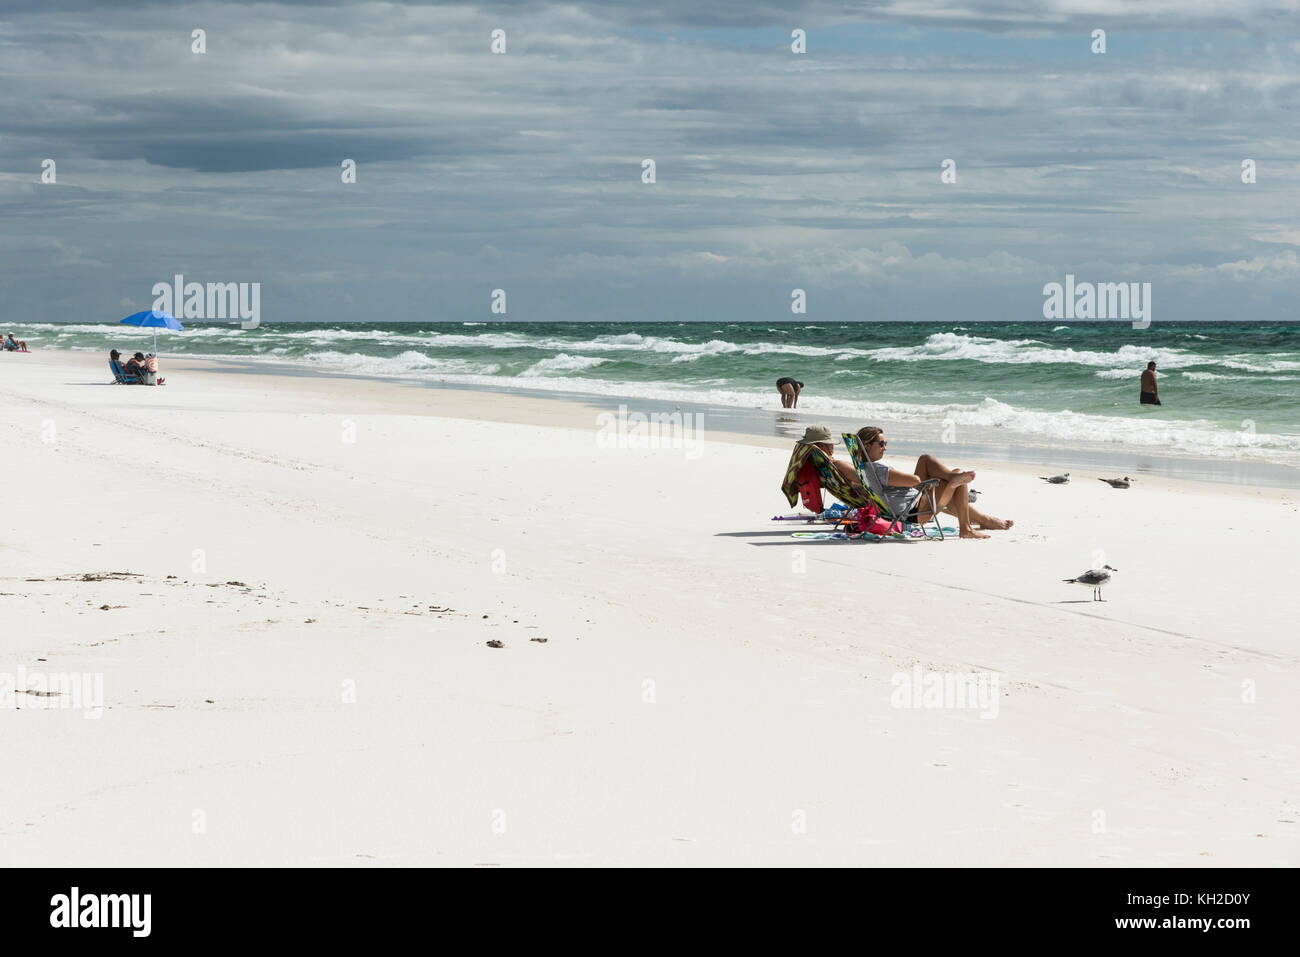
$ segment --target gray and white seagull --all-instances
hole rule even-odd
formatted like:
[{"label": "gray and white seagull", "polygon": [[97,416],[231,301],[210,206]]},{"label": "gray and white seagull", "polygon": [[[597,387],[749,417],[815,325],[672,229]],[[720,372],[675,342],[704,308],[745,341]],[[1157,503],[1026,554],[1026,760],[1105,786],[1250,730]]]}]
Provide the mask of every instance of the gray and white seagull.
[{"label": "gray and white seagull", "polygon": [[1067,472],[1062,474],[1049,477],[1040,476],[1041,479],[1051,484],[1068,484],[1070,480],[1070,473]]},{"label": "gray and white seagull", "polygon": [[1113,572],[1118,572],[1116,568],[1105,564],[1101,569],[1091,569],[1075,578],[1062,580],[1067,583],[1077,583],[1092,588],[1094,601],[1104,601],[1101,597],[1101,587],[1111,580]]}]

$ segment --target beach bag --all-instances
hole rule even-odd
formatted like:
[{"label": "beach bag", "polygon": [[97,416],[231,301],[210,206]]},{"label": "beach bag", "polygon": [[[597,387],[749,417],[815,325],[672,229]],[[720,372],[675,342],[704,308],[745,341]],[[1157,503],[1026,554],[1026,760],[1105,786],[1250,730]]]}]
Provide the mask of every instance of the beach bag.
[{"label": "beach bag", "polygon": [[885,519],[874,504],[857,509],[858,531],[883,537],[893,534],[902,534],[902,522],[890,522]]}]

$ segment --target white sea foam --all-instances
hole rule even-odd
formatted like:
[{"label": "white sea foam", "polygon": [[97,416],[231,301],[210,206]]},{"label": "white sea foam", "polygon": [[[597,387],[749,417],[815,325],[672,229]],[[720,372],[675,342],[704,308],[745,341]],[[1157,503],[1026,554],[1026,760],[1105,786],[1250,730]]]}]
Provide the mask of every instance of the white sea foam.
[{"label": "white sea foam", "polygon": [[[937,436],[948,421],[963,429],[972,440],[986,430],[990,439],[1036,443],[1090,444],[1142,448],[1150,451],[1228,457],[1300,464],[1300,434],[1250,434],[1206,420],[1172,420],[1141,416],[1129,417],[1024,409],[988,397],[976,404],[932,404],[901,402],[875,402],[819,395],[801,399],[801,412],[856,419],[865,422],[888,422],[932,428]],[[775,399],[766,390],[727,388],[723,379],[686,385],[669,382],[640,383],[550,374],[497,375],[499,365],[460,359],[435,359],[414,351],[386,358],[326,351],[306,357],[310,364],[355,374],[422,378],[501,389],[516,389],[708,404],[744,408],[775,409]]]},{"label": "white sea foam", "polygon": [[294,340],[303,339],[326,341],[353,341],[362,340],[387,341],[392,339],[413,338],[417,337],[403,336],[384,330],[352,329],[321,329],[293,330],[278,328],[271,328],[262,336]]},{"label": "white sea foam", "polygon": [[566,353],[560,353],[555,356],[540,360],[519,374],[523,377],[582,370],[595,367],[610,361],[602,358],[579,356],[573,356]]},{"label": "white sea foam", "polygon": [[890,361],[964,360],[995,364],[1028,365],[1071,364],[1112,368],[1123,366],[1142,370],[1148,361],[1156,361],[1159,366],[1171,368],[1210,364],[1220,364],[1249,371],[1281,371],[1300,368],[1300,362],[1279,357],[1296,355],[1292,353],[1276,353],[1273,358],[1243,357],[1221,359],[1208,357],[1177,348],[1131,345],[1123,345],[1111,352],[1055,348],[1035,339],[1006,340],[984,337],[938,333],[929,336],[922,345],[881,348],[868,352],[873,358]]},{"label": "white sea foam", "polygon": [[[1164,370],[1212,365],[1249,372],[1270,373],[1300,371],[1300,352],[1208,357],[1183,348],[1127,344],[1108,352],[1055,347],[1038,339],[1002,339],[951,332],[931,333],[921,344],[875,348],[804,344],[797,341],[734,342],[718,338],[697,342],[632,332],[580,338],[501,330],[448,333],[432,331],[415,334],[369,329],[299,329],[266,326],[252,333],[233,324],[190,329],[175,335],[178,342],[188,339],[214,340],[254,337],[257,342],[300,343],[307,348],[347,342],[411,347],[423,351],[442,348],[467,348],[477,350],[534,350],[574,355],[628,352],[665,355],[675,362],[690,362],[702,356],[725,355],[819,358],[842,362],[857,358],[885,362],[968,361],[994,365],[1038,365],[1071,364],[1113,370],[1117,379],[1121,368],[1142,368],[1153,358]],[[25,326],[34,333],[52,332],[61,339],[83,333],[104,336],[104,341],[139,331],[114,324],[68,324],[47,323]]]},{"label": "white sea foam", "polygon": [[[59,338],[80,334],[85,335],[101,335],[108,339],[126,335],[152,335],[154,328],[130,326],[115,323],[90,324],[46,323],[24,324],[20,327],[28,333],[53,333]],[[182,332],[160,329],[156,330],[163,336],[199,338],[215,338],[244,335],[245,331],[236,323],[228,326],[196,328],[191,327]]]},{"label": "white sea foam", "polygon": [[1281,359],[1276,357],[1281,356],[1296,355],[1293,353],[1274,353],[1268,355],[1274,358],[1259,358],[1247,359],[1231,358],[1221,360],[1217,363],[1229,368],[1255,372],[1267,372],[1300,371],[1300,362],[1293,359]]},{"label": "white sea foam", "polygon": [[1085,442],[1221,456],[1269,457],[1268,453],[1286,453],[1289,461],[1300,455],[1300,435],[1252,434],[1233,429],[1225,429],[1213,422],[1204,420],[1180,421],[1142,417],[1136,418],[1075,413],[1071,411],[1047,412],[1017,408],[987,397],[982,404],[972,409],[950,411],[945,416],[959,425],[999,429],[1058,442]]},{"label": "white sea foam", "polygon": [[[403,376],[415,373],[425,377],[459,376],[494,377],[500,370],[499,364],[454,358],[434,358],[415,351],[406,351],[396,356],[379,357],[356,353],[349,354],[335,351],[307,353],[302,359],[306,364],[359,375],[384,376]],[[509,381],[492,377],[495,382]]]},{"label": "white sea foam", "polygon": [[1248,375],[1228,375],[1208,372],[1192,371],[1186,371],[1179,373],[1181,377],[1194,381],[1242,381],[1249,382],[1272,381],[1300,381],[1300,376],[1256,374]]},{"label": "white sea foam", "polygon": [[[1001,366],[1074,364],[1104,380],[1134,380],[1150,359],[1188,383],[1267,379],[1289,383],[1300,377],[1300,352],[1242,353],[1225,358],[1199,355],[1191,349],[1143,346],[1140,337],[1109,351],[1059,348],[1037,338],[1003,339],[950,332],[933,333],[910,345],[871,348],[873,330],[867,326],[855,346],[804,344],[796,326],[789,326],[791,341],[732,342],[720,337],[701,342],[638,332],[558,335],[495,328],[413,333],[363,329],[306,329],[282,326],[246,331],[233,325],[205,327],[159,338],[162,350],[191,338],[205,340],[199,349],[235,353],[243,361],[286,361],[287,355],[306,352],[297,360],[311,367],[337,372],[445,381],[504,389],[515,388],[704,403],[745,408],[776,409],[776,396],[754,368],[799,369],[836,376],[834,390],[858,395],[855,376],[878,376],[887,390],[919,375],[891,363],[962,360],[986,364],[995,379]],[[1203,419],[1181,421],[1154,415],[1107,416],[1026,409],[988,399],[972,404],[883,403],[826,395],[827,387],[802,396],[799,410],[860,420],[938,427],[948,418],[964,429],[963,437],[985,429],[1012,442],[1101,443],[1200,455],[1237,455],[1300,464],[1300,437],[1289,434],[1244,435],[1236,431],[1229,414],[1219,423]],[[21,327],[62,348],[91,351],[150,332],[120,325],[47,323]],[[642,362],[642,370],[660,368],[659,382],[640,383],[588,377],[588,373],[614,358]],[[719,363],[706,381],[692,374],[699,359],[711,357],[758,357],[757,361]],[[503,350],[522,350],[523,362],[511,355],[511,368],[527,367],[518,376],[502,376]],[[374,347],[397,356],[367,356]],[[266,355],[250,356],[251,347],[268,350]],[[815,361],[785,363],[783,356]]]}]

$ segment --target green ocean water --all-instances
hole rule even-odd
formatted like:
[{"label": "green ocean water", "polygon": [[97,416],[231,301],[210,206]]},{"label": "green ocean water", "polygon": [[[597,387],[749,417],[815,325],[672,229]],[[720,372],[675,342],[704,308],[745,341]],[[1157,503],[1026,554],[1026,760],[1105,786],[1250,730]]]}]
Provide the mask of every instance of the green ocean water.
[{"label": "green ocean water", "polygon": [[[196,321],[158,341],[164,363],[168,355],[234,357],[257,362],[284,362],[319,371],[560,392],[779,410],[775,379],[789,374],[807,384],[799,410],[871,421],[924,421],[983,430],[1015,443],[1091,443],[1206,456],[1234,456],[1300,466],[1300,323],[1157,323],[1142,331],[1118,322],[937,324],[788,322],[779,324],[651,323],[294,323],[243,330],[234,324]],[[151,343],[151,333],[114,325],[40,324],[13,328],[35,348],[94,350],[142,348]],[[1138,406],[1139,373],[1152,358],[1158,363],[1162,408]]]}]

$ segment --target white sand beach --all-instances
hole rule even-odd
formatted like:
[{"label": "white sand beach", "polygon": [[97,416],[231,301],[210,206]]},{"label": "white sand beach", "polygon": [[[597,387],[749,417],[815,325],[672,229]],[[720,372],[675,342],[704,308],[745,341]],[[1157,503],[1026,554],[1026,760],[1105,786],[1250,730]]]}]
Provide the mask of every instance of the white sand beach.
[{"label": "white sand beach", "polygon": [[[103,710],[36,708],[36,695],[15,694],[2,716],[7,772],[0,783],[0,864],[34,866],[177,865],[850,865],[1293,866],[1300,861],[1300,654],[1296,646],[1297,492],[1146,477],[1122,492],[1077,469],[1068,487],[1038,481],[1051,468],[959,461],[978,472],[979,507],[1017,522],[990,540],[884,544],[802,541],[768,519],[789,510],[778,489],[789,443],[708,430],[698,450],[603,448],[590,408],[561,400],[365,380],[233,372],[216,362],[165,360],[166,388],[111,386],[102,356],[41,352],[0,358],[0,411],[6,426],[0,545],[0,673],[102,674]],[[897,708],[891,702],[894,675],[994,673],[997,708]],[[1066,579],[1088,568],[1097,549],[1119,570],[1100,604]]]}]

